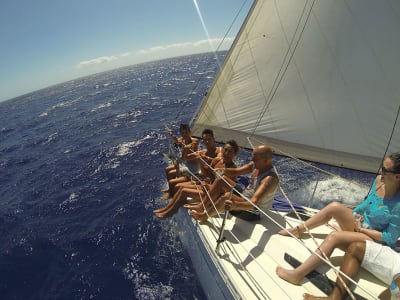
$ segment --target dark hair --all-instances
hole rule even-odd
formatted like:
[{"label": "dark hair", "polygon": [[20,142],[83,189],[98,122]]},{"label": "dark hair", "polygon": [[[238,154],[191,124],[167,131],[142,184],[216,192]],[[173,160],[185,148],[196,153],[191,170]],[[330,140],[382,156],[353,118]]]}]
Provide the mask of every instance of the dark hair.
[{"label": "dark hair", "polygon": [[227,141],[226,144],[230,144],[228,145],[232,146],[233,149],[236,155],[239,151],[239,147],[236,141],[232,139],[232,140]]},{"label": "dark hair", "polygon": [[397,173],[400,173],[400,152],[396,152],[389,155],[388,158],[392,161],[394,165],[393,167],[393,171]]},{"label": "dark hair", "polygon": [[188,124],[180,124],[180,128],[179,129],[180,131],[187,130],[190,132],[190,128]]},{"label": "dark hair", "polygon": [[204,129],[202,133],[202,135],[208,134],[212,136],[213,138],[214,136],[214,134],[212,130],[210,129]]}]

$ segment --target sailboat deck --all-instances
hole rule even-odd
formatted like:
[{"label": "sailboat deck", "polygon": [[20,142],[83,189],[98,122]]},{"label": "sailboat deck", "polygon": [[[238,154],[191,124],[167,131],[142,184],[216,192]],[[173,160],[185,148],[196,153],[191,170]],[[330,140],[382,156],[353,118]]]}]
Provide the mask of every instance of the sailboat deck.
[{"label": "sailboat deck", "polygon": [[[297,286],[280,279],[275,272],[276,266],[291,267],[284,259],[285,252],[302,262],[311,254],[304,245],[313,251],[317,248],[312,238],[305,234],[300,242],[291,237],[287,237],[276,234],[281,228],[276,224],[284,225],[288,228],[297,225],[299,221],[286,217],[282,213],[269,212],[270,219],[264,216],[258,222],[248,222],[229,215],[226,221],[223,236],[227,239],[221,244],[218,256],[215,250],[223,217],[215,217],[204,223],[199,223],[191,219],[187,214],[186,210],[182,210],[180,214],[183,218],[189,219],[195,229],[203,244],[208,246],[207,252],[229,289],[234,299],[300,299],[305,292],[321,296],[325,294],[306,278]],[[368,300],[378,295],[387,287],[368,272],[362,270],[355,280],[372,294],[367,293],[358,287],[353,290]],[[316,240],[319,244],[333,228],[328,226],[321,226],[311,231]],[[329,278],[335,281],[336,276],[333,270],[325,265],[318,269],[322,273],[326,273]],[[342,250],[336,249],[332,256],[333,265],[339,265],[343,254]]]}]

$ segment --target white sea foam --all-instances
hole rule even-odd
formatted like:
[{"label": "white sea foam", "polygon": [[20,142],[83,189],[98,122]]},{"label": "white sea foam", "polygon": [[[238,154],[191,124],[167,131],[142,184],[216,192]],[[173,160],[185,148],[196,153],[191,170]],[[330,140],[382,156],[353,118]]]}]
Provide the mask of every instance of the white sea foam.
[{"label": "white sea foam", "polygon": [[138,140],[140,141],[135,141],[123,143],[117,146],[116,149],[117,150],[116,153],[117,156],[125,156],[128,154],[132,153],[132,149],[143,143],[143,140]]},{"label": "white sea foam", "polygon": [[47,116],[53,111],[57,109],[71,106],[76,103],[80,102],[80,101],[82,97],[78,97],[78,98],[68,101],[58,103],[54,105],[48,109],[44,112],[39,115],[40,117],[44,117]]},{"label": "white sea foam", "polygon": [[103,103],[92,109],[91,112],[95,112],[101,109],[108,108],[112,106],[112,103],[110,102],[106,102],[108,103]]},{"label": "white sea foam", "polygon": [[142,111],[134,111],[134,112],[118,114],[116,117],[118,119],[135,118],[136,118],[143,115]]},{"label": "white sea foam", "polygon": [[332,201],[335,200],[339,201],[348,205],[356,205],[363,200],[369,191],[369,187],[346,181],[340,178],[329,178],[329,179],[318,181],[311,181],[305,188],[297,190],[292,197],[295,203],[298,198],[298,202],[304,205],[315,207],[323,206]]},{"label": "white sea foam", "polygon": [[56,132],[48,136],[47,140],[46,140],[45,144],[47,144],[51,142],[57,138],[58,134],[58,132]]},{"label": "white sea foam", "polygon": [[67,207],[71,204],[78,201],[79,197],[80,196],[76,193],[74,192],[70,194],[69,197],[60,204],[59,207],[62,209]]}]

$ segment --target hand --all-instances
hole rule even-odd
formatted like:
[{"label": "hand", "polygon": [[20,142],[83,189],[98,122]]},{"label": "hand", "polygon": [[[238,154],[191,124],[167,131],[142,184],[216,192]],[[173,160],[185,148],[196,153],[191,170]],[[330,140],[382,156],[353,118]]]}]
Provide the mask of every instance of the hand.
[{"label": "hand", "polygon": [[233,200],[228,199],[226,200],[225,201],[225,206],[228,206],[228,209],[232,209],[233,211],[234,207],[237,207],[237,205],[235,201]]},{"label": "hand", "polygon": [[215,174],[217,178],[223,177],[221,176],[224,175],[224,168],[215,168],[214,171]]},{"label": "hand", "polygon": [[362,223],[363,219],[364,219],[362,215],[355,213],[354,214],[354,231],[359,232],[362,227]]},{"label": "hand", "polygon": [[225,168],[215,168],[214,171],[214,173],[218,176],[222,177],[224,174],[224,172]]}]

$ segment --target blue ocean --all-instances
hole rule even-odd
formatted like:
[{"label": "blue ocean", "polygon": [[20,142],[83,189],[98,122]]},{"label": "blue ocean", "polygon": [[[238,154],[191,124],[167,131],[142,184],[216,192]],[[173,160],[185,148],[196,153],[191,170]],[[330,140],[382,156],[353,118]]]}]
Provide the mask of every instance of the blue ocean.
[{"label": "blue ocean", "polygon": [[[205,296],[188,255],[175,232],[172,220],[158,220],[153,214],[153,210],[165,204],[160,198],[165,181],[163,153],[167,150],[169,139],[165,128],[171,124],[188,123],[216,74],[218,67],[217,61],[222,61],[226,53],[221,52],[218,59],[212,54],[200,54],[131,66],[70,81],[0,103],[0,299],[204,299]],[[303,172],[284,160],[281,165],[287,164],[285,175]],[[313,187],[303,187],[301,195],[293,193],[299,199],[306,193],[313,193]],[[336,182],[330,180],[326,190],[331,191]],[[366,176],[359,180],[370,183],[372,176]],[[350,203],[360,198],[361,194],[352,199],[348,198]],[[354,189],[348,189],[348,194],[354,194]],[[287,185],[298,185],[288,180]]]}]

